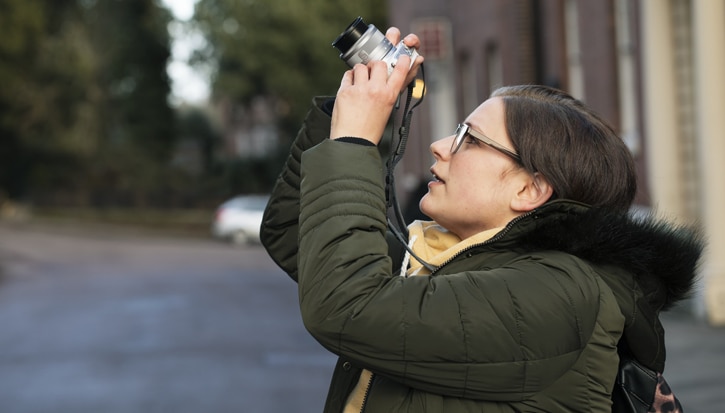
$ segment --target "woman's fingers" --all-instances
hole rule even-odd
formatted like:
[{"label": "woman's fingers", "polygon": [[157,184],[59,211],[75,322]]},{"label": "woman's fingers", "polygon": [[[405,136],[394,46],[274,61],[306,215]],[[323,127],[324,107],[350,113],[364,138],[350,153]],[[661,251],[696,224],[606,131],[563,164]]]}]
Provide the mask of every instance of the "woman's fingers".
[{"label": "woman's fingers", "polygon": [[407,47],[416,49],[420,47],[420,41],[417,35],[413,34],[408,34],[403,40],[403,42]]},{"label": "woman's fingers", "polygon": [[396,45],[399,43],[401,36],[400,30],[398,28],[394,27],[389,27],[391,28],[388,28],[385,35],[388,40],[394,45]]},{"label": "woman's fingers", "polygon": [[[423,57],[419,55],[412,64],[408,59],[406,68],[410,68],[406,72],[406,76],[400,90],[404,90],[404,88],[416,78],[418,70],[424,59]],[[419,37],[412,33],[405,36],[402,40],[406,47],[413,49],[418,49],[421,45]],[[401,33],[399,29],[395,27],[390,27],[386,32],[386,38],[396,46],[401,40]],[[402,56],[398,58],[398,63],[400,63]],[[397,63],[396,68],[400,65]]]},{"label": "woman's fingers", "polygon": [[387,80],[388,85],[396,90],[400,90],[408,83],[405,83],[409,72],[411,63],[410,56],[401,54],[398,59],[394,68]]},{"label": "woman's fingers", "polygon": [[368,80],[369,76],[369,70],[368,66],[361,64],[356,64],[353,69],[354,75],[353,84],[360,84],[360,83]]},{"label": "woman's fingers", "polygon": [[351,86],[353,83],[353,73],[352,69],[345,71],[341,80],[340,88]]}]

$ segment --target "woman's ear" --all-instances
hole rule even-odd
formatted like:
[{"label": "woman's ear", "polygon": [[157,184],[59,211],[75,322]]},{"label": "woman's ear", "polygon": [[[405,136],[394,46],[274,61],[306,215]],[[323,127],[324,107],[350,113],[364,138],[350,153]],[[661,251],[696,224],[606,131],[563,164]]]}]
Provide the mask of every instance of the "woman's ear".
[{"label": "woman's ear", "polygon": [[523,180],[523,184],[515,195],[511,202],[511,209],[517,212],[522,213],[530,211],[542,205],[550,199],[554,191],[552,187],[543,175],[537,172],[533,174],[526,174],[527,178]]}]

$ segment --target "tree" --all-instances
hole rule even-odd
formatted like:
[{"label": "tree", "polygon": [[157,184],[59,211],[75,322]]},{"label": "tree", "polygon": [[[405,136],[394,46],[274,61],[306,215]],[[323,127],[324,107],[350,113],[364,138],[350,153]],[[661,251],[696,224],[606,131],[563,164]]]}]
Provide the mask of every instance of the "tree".
[{"label": "tree", "polygon": [[87,10],[87,17],[96,53],[100,56],[100,65],[97,75],[97,81],[105,95],[104,106],[107,139],[110,143],[119,142],[137,147],[140,153],[154,160],[162,161],[167,160],[173,146],[173,112],[167,103],[170,87],[166,67],[170,54],[167,26],[171,20],[170,12],[159,7],[154,0],[135,0],[131,1],[99,1]]},{"label": "tree", "polygon": [[94,192],[103,194],[99,203],[130,203],[136,205],[146,204],[150,193],[164,182],[162,170],[166,167],[175,144],[174,115],[167,102],[170,88],[166,67],[170,54],[167,26],[171,20],[170,12],[156,4],[155,0],[137,0],[133,1],[107,1],[91,2],[86,9],[86,18],[93,43],[93,48],[99,59],[99,66],[94,81],[101,93],[98,114],[102,122],[96,155],[97,161],[90,164],[91,174],[94,178]]},{"label": "tree", "polygon": [[0,5],[0,77],[3,81],[0,98],[0,190],[11,197],[36,201],[72,203],[86,202],[95,193],[103,193],[102,198],[113,200],[120,192],[129,198],[142,199],[159,185],[174,145],[174,117],[167,101],[170,88],[165,65],[170,54],[167,25],[171,19],[169,12],[156,4],[156,0],[114,1],[79,0],[1,0]]},{"label": "tree", "polygon": [[76,41],[83,30],[75,19],[75,5],[72,1],[6,0],[0,3],[0,78],[4,80],[0,92],[0,165],[0,191],[13,198],[27,197],[28,189],[36,184],[49,186],[69,182],[72,175],[70,171],[85,148],[86,140],[74,134],[76,111],[84,93],[84,78],[88,73],[84,65],[83,50]]},{"label": "tree", "polygon": [[345,67],[330,43],[359,15],[384,30],[387,3],[383,0],[338,1],[322,0],[245,0],[200,0],[197,4],[194,20],[208,41],[209,47],[196,58],[204,62],[213,61],[216,67],[212,88],[215,99],[228,98],[240,105],[248,105],[257,96],[276,98],[282,131],[287,135],[293,134],[307,109],[312,96],[320,94],[334,94],[339,84],[341,74]]}]

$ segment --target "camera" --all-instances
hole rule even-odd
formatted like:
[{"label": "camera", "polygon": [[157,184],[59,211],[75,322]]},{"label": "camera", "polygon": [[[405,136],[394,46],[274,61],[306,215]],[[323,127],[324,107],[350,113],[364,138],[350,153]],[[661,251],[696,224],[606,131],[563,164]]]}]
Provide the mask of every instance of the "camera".
[{"label": "camera", "polygon": [[366,64],[371,61],[378,60],[384,61],[388,67],[388,74],[390,75],[400,55],[404,54],[410,56],[411,60],[411,68],[415,59],[418,55],[417,51],[404,45],[402,41],[395,47],[373,24],[366,24],[361,17],[357,17],[337,38],[331,45],[340,50],[340,58],[344,61],[351,67],[358,63]]}]

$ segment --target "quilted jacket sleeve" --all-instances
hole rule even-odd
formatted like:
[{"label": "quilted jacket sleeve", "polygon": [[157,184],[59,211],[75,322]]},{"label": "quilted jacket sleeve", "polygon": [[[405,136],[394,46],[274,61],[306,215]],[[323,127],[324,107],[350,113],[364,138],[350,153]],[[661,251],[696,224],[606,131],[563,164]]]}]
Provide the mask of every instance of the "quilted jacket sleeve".
[{"label": "quilted jacket sleeve", "polygon": [[567,257],[514,257],[504,265],[488,270],[406,278],[393,276],[385,240],[386,222],[381,160],[377,149],[326,140],[302,156],[301,183],[299,272],[298,277],[301,312],[306,327],[320,343],[334,353],[355,361],[361,366],[411,387],[444,395],[496,401],[520,400],[549,386],[576,362],[592,333],[598,309],[598,281],[583,268],[576,268],[576,278],[564,270]]},{"label": "quilted jacket sleeve", "polygon": [[308,113],[306,118],[294,141],[284,167],[275,184],[268,204],[264,212],[262,225],[260,231],[261,242],[271,257],[292,279],[297,280],[298,225],[299,212],[300,165],[303,152],[329,137],[330,117],[322,108],[325,103],[329,101],[331,97],[318,97],[313,100],[313,107]]}]

